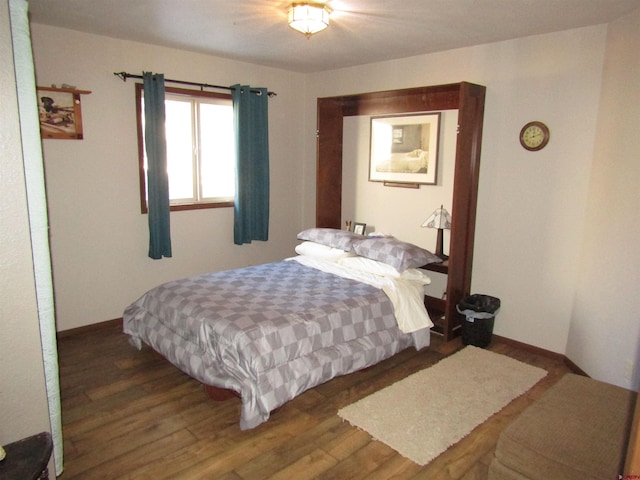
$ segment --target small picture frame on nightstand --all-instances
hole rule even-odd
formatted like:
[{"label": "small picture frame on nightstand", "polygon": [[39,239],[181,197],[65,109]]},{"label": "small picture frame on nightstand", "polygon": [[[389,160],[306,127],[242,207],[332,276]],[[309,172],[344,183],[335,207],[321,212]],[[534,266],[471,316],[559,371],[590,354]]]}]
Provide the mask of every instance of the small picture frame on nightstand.
[{"label": "small picture frame on nightstand", "polygon": [[366,228],[366,224],[364,223],[360,223],[356,222],[354,223],[353,232],[357,234],[364,235],[365,233]]}]

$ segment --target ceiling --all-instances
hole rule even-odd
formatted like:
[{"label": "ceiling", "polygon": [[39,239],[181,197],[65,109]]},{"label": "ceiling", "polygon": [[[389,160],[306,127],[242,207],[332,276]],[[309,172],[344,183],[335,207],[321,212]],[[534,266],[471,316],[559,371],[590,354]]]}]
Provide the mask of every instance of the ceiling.
[{"label": "ceiling", "polygon": [[640,7],[640,0],[327,0],[327,4],[332,11],[330,27],[308,39],[286,25],[288,1],[276,0],[29,0],[31,22],[96,34],[204,53],[302,73],[309,73],[435,52],[609,22]]}]

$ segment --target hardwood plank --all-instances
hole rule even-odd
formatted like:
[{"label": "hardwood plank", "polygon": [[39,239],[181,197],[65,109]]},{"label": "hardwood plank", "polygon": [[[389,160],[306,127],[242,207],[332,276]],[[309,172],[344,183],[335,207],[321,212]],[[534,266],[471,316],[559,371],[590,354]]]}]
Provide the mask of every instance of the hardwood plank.
[{"label": "hardwood plank", "polygon": [[120,402],[113,398],[108,401],[102,401],[82,406],[80,411],[75,413],[77,421],[64,422],[65,435],[70,435],[77,441],[91,432],[99,430],[103,432],[103,427],[116,423],[125,424],[136,415],[141,412],[146,413],[158,405],[172,406],[174,402],[184,398],[188,400],[198,401],[197,396],[199,389],[197,383],[193,382],[179,386],[160,394],[147,395],[134,402],[126,404],[121,401],[128,397],[120,396]]},{"label": "hardwood plank", "polygon": [[264,424],[253,430],[239,430],[240,400],[213,402],[204,394],[200,385],[147,349],[139,351],[130,346],[117,324],[109,324],[95,331],[87,330],[59,338],[65,466],[61,480],[98,478],[109,480],[141,479],[212,478],[228,480],[265,480],[271,478],[324,479],[337,478],[398,479],[485,479],[499,433],[525,408],[538,398],[570,369],[561,359],[517,344],[495,340],[489,349],[546,370],[550,373],[531,390],[510,404],[428,465],[421,467],[344,421],[336,414],[339,409],[409,375],[432,365],[463,347],[459,339],[444,344],[438,336],[432,337],[432,346],[420,352],[410,348],[386,361],[362,371],[335,379],[304,393],[281,408]]},{"label": "hardwood plank", "polygon": [[[271,480],[286,480],[304,478],[314,478],[336,464],[337,460],[319,448],[310,453],[291,463],[274,474],[267,477]],[[253,477],[242,477],[248,479]]]},{"label": "hardwood plank", "polygon": [[350,428],[337,435],[329,440],[324,448],[327,452],[327,453],[340,460],[346,459],[371,442],[371,437],[367,432],[354,428]]},{"label": "hardwood plank", "polygon": [[403,480],[412,478],[420,471],[422,467],[415,463],[399,455],[394,455],[394,456],[374,470],[370,472],[367,477],[368,480]]},{"label": "hardwood plank", "polygon": [[[153,413],[132,418],[130,422],[120,421],[108,426],[95,430],[75,443],[79,453],[65,469],[70,476],[79,475],[81,479],[85,473],[96,466],[118,468],[120,458],[126,457],[129,451],[144,447],[151,443],[161,441],[167,436],[178,435],[185,422],[196,422],[206,416],[206,405],[199,404],[179,414],[158,419]],[[189,432],[180,432],[184,434]]]},{"label": "hardwood plank", "polygon": [[342,479],[359,480],[368,478],[370,472],[374,470],[396,454],[389,446],[377,441],[368,441],[363,447],[351,453],[335,466],[322,473],[322,478]]},{"label": "hardwood plank", "polygon": [[[306,415],[300,415],[293,419],[289,419],[285,422],[275,418],[270,428],[264,428],[258,427],[250,432],[228,429],[235,434],[237,440],[231,449],[227,447],[227,438],[218,439],[218,448],[213,450],[207,456],[196,463],[192,463],[184,469],[178,472],[177,478],[200,479],[212,479],[232,471],[250,461],[258,455],[285,443],[293,443],[297,435],[312,427],[316,421],[311,417]],[[276,465],[275,469],[280,470],[285,465]],[[212,455],[217,449],[220,453]]]},{"label": "hardwood plank", "polygon": [[[255,457],[249,462],[239,467],[235,471],[243,478],[249,480],[263,480],[271,477],[275,465],[291,465],[306,459],[320,448],[326,453],[325,444],[341,432],[350,431],[351,427],[336,415],[332,415],[326,420],[297,436],[293,442],[287,442],[269,451]],[[335,458],[331,456],[333,460],[332,464],[338,463]],[[293,476],[289,478],[302,478]]]},{"label": "hardwood plank", "polygon": [[[106,478],[117,479],[124,478],[128,473],[141,467],[144,467],[150,463],[160,460],[175,450],[194,443],[195,439],[191,433],[184,429],[182,429],[158,439],[141,445],[135,448],[128,449],[119,456],[109,459],[102,463],[94,465],[92,461],[90,467],[80,472],[75,477],[85,480],[101,480]],[[70,478],[74,477],[72,471],[65,472],[65,480],[69,474]]]}]

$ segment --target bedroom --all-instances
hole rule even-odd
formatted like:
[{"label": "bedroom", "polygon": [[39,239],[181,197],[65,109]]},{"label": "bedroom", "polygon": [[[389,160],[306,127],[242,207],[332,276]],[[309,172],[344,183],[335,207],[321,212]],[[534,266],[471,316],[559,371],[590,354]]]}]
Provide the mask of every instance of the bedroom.
[{"label": "bedroom", "polygon": [[[298,231],[314,222],[315,180],[314,134],[316,97],[467,80],[487,86],[473,287],[508,300],[495,327],[497,334],[565,355],[593,377],[638,388],[638,315],[633,302],[638,270],[637,189],[636,139],[628,130],[637,118],[637,70],[627,70],[635,61],[639,15],[637,11],[612,23],[327,72],[301,74],[145,44],[122,41],[41,25],[31,26],[38,83],[73,83],[94,93],[83,98],[86,138],[83,142],[46,142],[45,147],[58,328],[62,331],[117,318],[134,295],[159,282],[198,272],[261,263],[290,255]],[[228,239],[231,211],[187,212],[173,217],[175,258],[154,263],[146,257],[146,227],[137,205],[137,181],[128,152],[135,148],[132,86],[111,76],[115,70],[137,71],[146,68],[170,73],[177,78],[226,84],[239,80],[267,86],[280,94],[270,105],[273,167],[274,171],[271,241],[235,248]],[[553,127],[553,142],[542,152],[527,154],[516,141],[520,125],[541,116]],[[3,297],[6,315],[34,316],[28,310],[31,299],[17,305]],[[1,383],[15,385],[16,399],[34,393],[30,386],[11,376]],[[41,409],[33,416],[22,410],[4,412],[9,426],[21,416],[42,419]],[[2,351],[17,354],[25,349],[3,336]],[[21,291],[30,279],[24,278],[6,291]],[[304,135],[289,135],[296,125],[304,125]],[[626,363],[633,365],[633,378],[625,379]],[[7,242],[12,252],[26,248]],[[416,223],[413,234],[427,235]],[[603,216],[611,211],[615,218],[606,222]],[[394,194],[407,196],[414,192],[399,191]],[[21,424],[16,431],[33,430]],[[37,319],[27,328],[37,330]],[[303,179],[291,185],[291,177]]]}]

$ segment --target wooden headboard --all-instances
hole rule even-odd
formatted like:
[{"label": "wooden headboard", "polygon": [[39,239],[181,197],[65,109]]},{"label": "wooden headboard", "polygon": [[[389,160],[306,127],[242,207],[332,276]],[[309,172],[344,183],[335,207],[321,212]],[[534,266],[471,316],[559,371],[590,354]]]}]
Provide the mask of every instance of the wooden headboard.
[{"label": "wooden headboard", "polygon": [[444,331],[445,341],[457,334],[454,330],[460,323],[460,317],[455,308],[461,298],[470,293],[480,159],[485,93],[486,87],[466,82],[461,83],[322,98],[317,100],[317,174],[316,197],[316,227],[341,228],[343,120],[344,116],[389,114],[449,110],[458,109],[458,132],[456,150],[452,210],[451,244],[449,250],[449,269],[447,285],[446,320]]}]

